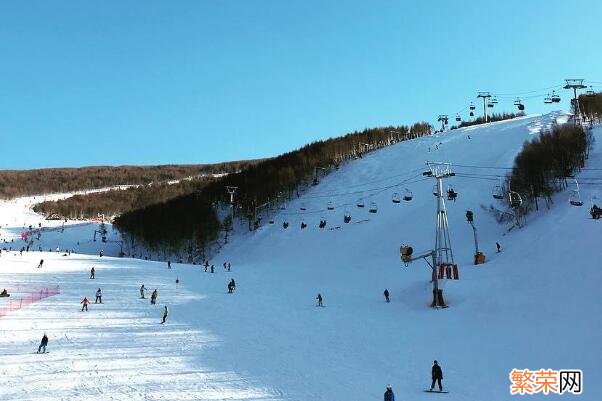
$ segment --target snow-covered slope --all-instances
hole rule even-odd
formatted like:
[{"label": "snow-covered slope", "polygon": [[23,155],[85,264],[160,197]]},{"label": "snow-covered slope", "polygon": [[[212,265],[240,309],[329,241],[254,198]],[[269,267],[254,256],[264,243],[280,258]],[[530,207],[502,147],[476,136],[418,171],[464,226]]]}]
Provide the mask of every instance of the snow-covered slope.
[{"label": "snow-covered slope", "polygon": [[[602,223],[590,219],[586,206],[579,208],[568,205],[566,192],[557,195],[552,209],[529,217],[525,228],[509,231],[484,210],[491,204],[501,207],[490,195],[497,175],[503,175],[524,142],[564,114],[556,113],[468,128],[397,144],[345,165],[275,215],[275,225],[265,225],[251,236],[245,234],[225,247],[215,261],[215,274],[207,273],[197,266],[174,264],[170,271],[164,263],[79,255],[64,257],[55,253],[3,254],[0,260],[0,286],[34,288],[61,284],[61,293],[0,318],[1,379],[10,386],[0,386],[0,400],[88,399],[92,396],[118,400],[267,399],[301,400],[380,399],[387,383],[392,384],[398,400],[424,400],[439,396],[422,392],[430,383],[430,365],[437,358],[444,369],[444,384],[450,400],[510,400],[508,373],[513,369],[581,369],[584,373],[584,400],[602,400],[602,391],[596,385],[600,374],[602,307],[596,302],[601,275],[598,263]],[[425,160],[452,162],[457,175],[447,181],[459,194],[457,202],[447,202],[452,245],[461,280],[441,283],[450,308],[435,310],[428,307],[431,298],[430,269],[419,260],[405,268],[399,259],[399,244],[410,244],[418,251],[430,249],[434,244],[435,198],[431,192],[435,180],[422,176]],[[478,267],[471,265],[474,251],[472,231],[465,218],[466,209],[474,210],[481,248],[489,261]],[[79,302],[85,294],[90,299],[98,286],[105,292],[104,305],[91,305],[89,313],[79,311]],[[137,297],[140,284],[159,291],[159,305],[152,306]],[[44,330],[50,336],[50,354],[33,355]],[[412,202],[392,203],[393,192],[403,194],[406,187],[413,191]],[[602,168],[602,150],[595,148],[586,168]],[[159,325],[163,304],[172,309],[166,325]],[[238,286],[234,295],[226,294],[226,283],[234,277]],[[316,308],[314,298],[319,291],[324,297],[325,308]],[[97,266],[97,280],[88,280],[90,266]],[[599,187],[581,188],[585,200]],[[382,294],[385,287],[391,292],[391,303],[385,303]],[[353,216],[350,224],[342,223],[345,209]],[[220,265],[229,259],[233,270],[227,273]],[[43,269],[34,268],[41,256],[46,259]],[[367,211],[372,201],[379,207],[376,214]],[[327,220],[326,229],[317,228],[320,217]],[[363,198],[366,208],[355,207],[358,198]],[[502,244],[502,253],[495,253],[495,242]],[[600,144],[602,130],[594,131]],[[327,211],[329,200],[337,207]],[[301,231],[301,220],[309,225]],[[8,300],[0,299],[0,309]]]}]

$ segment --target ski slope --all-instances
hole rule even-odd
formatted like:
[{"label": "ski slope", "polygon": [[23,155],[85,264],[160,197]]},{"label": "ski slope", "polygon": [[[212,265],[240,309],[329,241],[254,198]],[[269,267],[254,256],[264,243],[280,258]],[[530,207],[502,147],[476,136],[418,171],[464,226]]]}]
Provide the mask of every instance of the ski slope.
[{"label": "ski slope", "polygon": [[[343,165],[274,216],[275,225],[266,224],[252,235],[241,232],[214,258],[215,274],[206,273],[198,266],[174,264],[170,271],[164,263],[76,254],[3,252],[0,261],[0,286],[24,291],[60,284],[61,293],[0,318],[0,385],[0,400],[87,400],[93,397],[111,400],[200,400],[211,399],[327,401],[341,399],[378,400],[390,382],[398,400],[427,400],[438,397],[461,401],[510,399],[508,375],[512,369],[580,369],[584,372],[582,400],[600,400],[602,392],[595,384],[602,373],[599,334],[602,327],[602,309],[596,301],[601,273],[598,264],[602,223],[590,219],[587,199],[601,189],[594,186],[581,188],[586,205],[578,209],[567,204],[568,193],[558,193],[551,208],[528,216],[526,228],[509,230],[485,210],[491,205],[504,207],[490,195],[497,175],[504,174],[524,142],[555,121],[567,121],[564,113],[551,113],[457,130],[397,144]],[[420,260],[406,267],[399,261],[399,245],[411,244],[417,252],[430,249],[434,244],[435,214],[434,179],[422,176],[426,160],[452,162],[457,175],[445,181],[459,193],[457,202],[446,202],[455,261],[460,267],[460,279],[441,282],[449,309],[429,309],[431,297],[430,268]],[[430,367],[435,358],[443,365],[445,396],[423,393],[430,384]],[[486,265],[472,266],[474,247],[472,230],[465,218],[466,209],[474,210],[480,248],[488,256]],[[98,286],[104,291],[103,305],[90,305],[90,312],[80,312],[80,300],[85,294],[91,301]],[[140,284],[160,292],[157,306],[137,297]],[[602,151],[596,146],[585,168],[602,168]],[[43,332],[48,332],[50,354],[34,354]],[[412,202],[392,203],[392,192],[403,194],[405,188],[412,189]],[[165,326],[159,324],[164,304],[172,311]],[[234,294],[227,294],[226,283],[233,277],[238,285]],[[314,307],[318,291],[324,298],[325,308]],[[381,292],[388,287],[392,303],[385,303]],[[96,266],[97,279],[88,279],[90,266]],[[231,273],[220,267],[225,260],[232,263]],[[349,224],[342,223],[345,210],[353,217]],[[372,201],[378,205],[378,213],[367,211]],[[317,228],[321,217],[327,220],[326,229]],[[495,241],[502,245],[502,253],[495,253]],[[42,256],[45,260],[42,270],[35,267]],[[360,197],[365,203],[363,210],[355,205]],[[602,129],[594,130],[599,145]],[[545,399],[540,393],[528,399]],[[330,200],[336,209],[326,210]],[[1,309],[8,299],[0,299]]]}]

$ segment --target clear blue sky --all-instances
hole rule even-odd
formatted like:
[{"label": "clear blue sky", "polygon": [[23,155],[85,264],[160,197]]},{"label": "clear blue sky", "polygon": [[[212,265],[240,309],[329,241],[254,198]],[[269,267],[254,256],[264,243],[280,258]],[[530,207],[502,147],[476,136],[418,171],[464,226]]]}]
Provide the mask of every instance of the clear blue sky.
[{"label": "clear blue sky", "polygon": [[[466,106],[480,89],[501,93],[528,91],[562,83],[562,78],[579,77],[602,82],[602,1],[518,0],[471,2],[454,0],[426,1],[226,0],[205,1],[4,1],[0,13],[0,169],[113,164],[204,163],[273,156],[312,141],[368,127],[410,123],[421,120],[435,123],[438,113],[452,114]],[[549,109],[538,99],[526,103],[528,113]],[[499,103],[498,111],[514,109],[511,102]],[[567,91],[562,91],[564,110]]]}]

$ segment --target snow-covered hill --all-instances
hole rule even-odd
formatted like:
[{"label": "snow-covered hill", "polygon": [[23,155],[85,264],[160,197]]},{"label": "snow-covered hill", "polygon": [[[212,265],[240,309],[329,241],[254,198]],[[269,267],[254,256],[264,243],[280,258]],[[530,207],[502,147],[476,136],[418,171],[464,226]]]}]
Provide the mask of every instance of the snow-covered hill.
[{"label": "snow-covered hill", "polygon": [[[395,145],[346,164],[304,193],[251,236],[243,234],[226,246],[215,260],[215,274],[206,273],[198,266],[174,264],[170,271],[164,263],[81,255],[3,252],[0,262],[0,285],[23,292],[59,284],[62,292],[0,318],[0,381],[0,400],[89,399],[93,397],[117,400],[270,399],[295,400],[380,399],[387,383],[392,384],[398,400],[425,400],[440,396],[422,392],[430,385],[430,367],[434,358],[441,362],[449,400],[510,400],[508,375],[512,369],[580,369],[584,372],[582,400],[602,400],[602,391],[595,386],[600,375],[602,308],[597,302],[602,224],[589,218],[587,199],[600,187],[581,187],[586,206],[579,208],[568,205],[566,192],[557,195],[551,209],[528,217],[526,227],[509,231],[485,210],[491,205],[504,207],[490,196],[498,175],[504,174],[525,141],[556,120],[566,121],[566,114],[554,113],[456,130]],[[434,179],[422,176],[426,160],[452,162],[457,175],[447,181],[459,194],[456,202],[447,202],[451,239],[461,278],[441,283],[449,309],[429,309],[431,296],[430,269],[420,260],[405,267],[399,259],[399,245],[410,244],[418,251],[430,249],[434,244],[435,214]],[[482,266],[471,265],[474,252],[473,233],[464,216],[467,209],[474,210],[480,245],[489,260]],[[88,313],[79,311],[82,296],[92,297],[97,286],[104,290],[103,305],[91,305]],[[137,298],[140,284],[159,291],[158,306]],[[44,331],[50,336],[49,354],[33,354]],[[602,168],[602,151],[596,147],[585,168]],[[403,195],[406,187],[414,194],[411,202],[392,203],[393,192]],[[159,324],[164,304],[172,310],[166,325]],[[234,294],[227,294],[226,283],[233,277],[238,285]],[[325,309],[314,307],[317,292],[324,296]],[[391,303],[385,303],[382,294],[386,287],[391,293]],[[90,266],[97,268],[97,279],[88,279]],[[224,261],[232,262],[232,272],[226,272],[221,266]],[[353,217],[348,225],[342,221],[345,210]],[[377,203],[378,213],[368,212],[371,202]],[[583,170],[582,176],[595,176],[595,170]],[[317,228],[321,217],[328,222],[324,229]],[[35,267],[42,256],[45,260],[42,270]],[[600,144],[602,130],[596,129],[594,134]],[[502,253],[495,253],[495,242],[501,243]],[[355,206],[362,197],[365,208]],[[328,211],[328,201],[336,208]],[[0,299],[0,309],[8,300]]]}]

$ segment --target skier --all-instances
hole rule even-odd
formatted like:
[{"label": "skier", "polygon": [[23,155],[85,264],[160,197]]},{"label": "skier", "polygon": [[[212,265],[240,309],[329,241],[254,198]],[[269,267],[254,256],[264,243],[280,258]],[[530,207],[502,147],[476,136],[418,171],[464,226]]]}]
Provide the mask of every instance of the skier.
[{"label": "skier", "polygon": [[231,270],[231,265],[229,261],[227,264],[227,271],[230,272]]},{"label": "skier", "polygon": [[140,288],[140,297],[141,299],[145,299],[145,291],[146,289],[143,283]]},{"label": "skier", "polygon": [[48,338],[46,334],[45,332],[39,345],[37,353],[43,352],[41,353],[46,353],[46,347],[48,343]]},{"label": "skier", "polygon": [[176,287],[178,287],[179,283],[180,282],[179,277],[177,277],[175,283],[176,283]]},{"label": "skier", "polygon": [[164,306],[164,312],[161,324],[164,324],[169,313],[167,306]]},{"label": "skier", "polygon": [[227,270],[227,262],[224,262],[223,265],[224,270]]},{"label": "skier", "polygon": [[88,304],[90,303],[86,296],[80,303],[83,305],[81,311],[84,311],[84,308],[87,312],[88,310]]},{"label": "skier", "polygon": [[104,253],[104,251],[102,250],[100,250],[99,255],[99,257],[103,257]]},{"label": "skier", "polygon": [[42,268],[44,261],[45,260],[41,259],[38,266],[36,267],[38,268]]},{"label": "skier", "polygon": [[167,263],[168,269],[171,269],[171,261],[168,261]]},{"label": "skier", "polygon": [[151,296],[151,301],[150,301],[152,305],[156,304],[156,300],[158,295],[157,290],[156,288],[152,293]]},{"label": "skier", "polygon": [[385,288],[384,293],[383,293],[387,303],[391,302],[390,301],[389,296],[390,295],[388,289],[386,289]]},{"label": "skier", "polygon": [[317,306],[318,306],[322,307],[323,305],[323,299],[320,293],[319,292],[316,298],[318,302]]},{"label": "skier", "polygon": [[430,389],[430,391],[432,391],[434,387],[436,382],[437,382],[439,389],[439,391],[443,391],[441,381],[443,378],[442,370],[438,363],[436,359],[433,364],[432,371],[432,383]]},{"label": "skier", "polygon": [[102,305],[102,293],[100,288],[98,288],[98,290],[96,292],[96,296],[95,303],[96,303],[100,302]]},{"label": "skier", "polygon": [[230,294],[234,291],[233,290],[232,282],[229,282],[227,286],[228,290],[228,294],[229,292]]},{"label": "skier", "polygon": [[384,394],[384,401],[395,401],[395,397],[390,384],[386,386],[386,390]]},{"label": "skier", "polygon": [[90,279],[95,279],[95,269],[96,268],[92,267],[90,273]]},{"label": "skier", "polygon": [[214,273],[215,271],[213,263],[211,266],[211,273]]},{"label": "skier", "polygon": [[497,242],[496,241],[497,252],[499,253],[501,250],[501,245]]},{"label": "skier", "polygon": [[204,271],[206,272],[208,271],[209,263],[208,261],[205,261],[204,266]]}]

